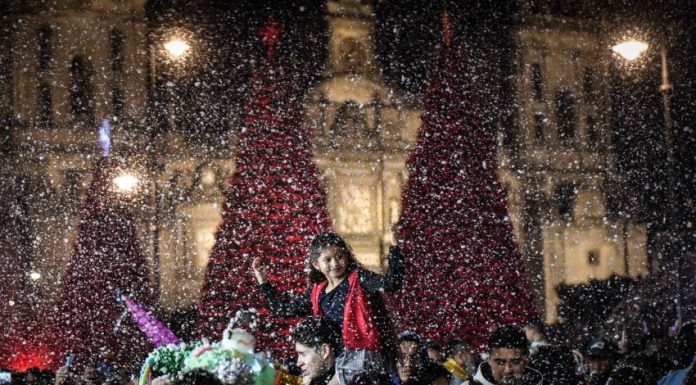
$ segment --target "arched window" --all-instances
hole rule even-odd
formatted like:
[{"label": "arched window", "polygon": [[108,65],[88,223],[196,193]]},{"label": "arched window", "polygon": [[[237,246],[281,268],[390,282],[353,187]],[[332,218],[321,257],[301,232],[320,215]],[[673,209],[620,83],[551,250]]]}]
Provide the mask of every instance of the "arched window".
[{"label": "arched window", "polygon": [[52,127],[53,123],[52,114],[53,110],[53,106],[52,91],[50,85],[42,82],[39,86],[38,93],[39,119],[39,124],[41,127],[48,128]]},{"label": "arched window", "polygon": [[123,73],[124,49],[124,36],[122,32],[117,29],[112,29],[110,34],[111,56],[111,67],[113,72],[118,73]]},{"label": "arched window", "polygon": [[533,63],[531,67],[531,75],[532,87],[533,99],[538,102],[543,101],[544,83],[542,69],[540,63]]},{"label": "arched window", "polygon": [[336,137],[353,138],[365,138],[369,136],[369,129],[364,108],[360,105],[350,100],[343,103],[338,110],[333,124],[331,128],[331,135]]},{"label": "arched window", "polygon": [[562,218],[568,220],[572,219],[573,211],[578,193],[576,185],[571,182],[562,182],[555,187],[554,194],[558,215]]},{"label": "arched window", "polygon": [[71,83],[70,90],[71,112],[74,119],[86,121],[89,123],[94,123],[94,113],[93,90],[92,83],[93,71],[89,62],[82,57],[76,56],[72,61],[70,67],[70,73]]},{"label": "arched window", "polygon": [[53,48],[52,43],[53,31],[50,25],[43,25],[39,27],[37,32],[38,46],[38,65],[39,71],[43,72],[51,70]]},{"label": "arched window", "polygon": [[567,90],[559,90],[556,95],[556,108],[557,130],[558,138],[562,145],[569,146],[573,144],[576,133],[575,101],[571,92]]}]

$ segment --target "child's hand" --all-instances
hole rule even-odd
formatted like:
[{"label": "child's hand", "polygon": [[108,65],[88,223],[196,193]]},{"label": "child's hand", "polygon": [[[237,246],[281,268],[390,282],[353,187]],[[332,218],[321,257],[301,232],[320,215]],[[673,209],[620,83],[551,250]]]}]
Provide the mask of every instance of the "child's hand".
[{"label": "child's hand", "polygon": [[260,257],[255,257],[252,263],[252,268],[255,276],[259,284],[263,284],[268,281],[267,280],[267,275],[266,266],[264,266],[262,262]]}]

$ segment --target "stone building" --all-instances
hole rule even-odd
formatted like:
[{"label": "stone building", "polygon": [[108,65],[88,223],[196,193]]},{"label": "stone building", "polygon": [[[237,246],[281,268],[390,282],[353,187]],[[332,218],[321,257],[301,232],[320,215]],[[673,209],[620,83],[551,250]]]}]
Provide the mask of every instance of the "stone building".
[{"label": "stone building", "polygon": [[[212,153],[200,150],[175,129],[153,132],[149,127],[148,107],[152,95],[168,85],[157,84],[158,72],[166,70],[167,63],[157,53],[166,37],[148,31],[144,0],[54,1],[43,2],[12,2],[3,23],[1,62],[7,67],[0,90],[0,110],[9,132],[2,145],[6,166],[1,177],[19,182],[16,193],[28,198],[37,258],[31,268],[42,275],[36,285],[40,296],[49,304],[72,248],[81,196],[87,186],[98,151],[94,133],[100,117],[110,117],[114,124],[115,153],[125,159],[124,169],[138,174],[142,182],[132,199],[139,209],[141,238],[153,258],[154,279],[161,283],[161,303],[168,312],[195,304],[221,214],[222,193],[226,177],[234,169],[234,141],[225,149]],[[605,278],[613,273],[634,276],[646,273],[646,227],[614,215],[607,208],[609,191],[617,177],[611,148],[606,73],[607,51],[601,35],[587,23],[576,23],[572,18],[531,12],[513,30],[517,53],[515,69],[518,127],[506,127],[518,134],[513,144],[499,143],[499,177],[508,190],[510,214],[539,303],[550,323],[556,320],[555,286],[560,282],[579,283],[592,277]],[[347,238],[362,262],[378,271],[383,268],[383,256],[392,239],[391,227],[399,218],[402,190],[407,177],[404,164],[420,123],[418,103],[385,84],[375,55],[373,7],[367,1],[327,0],[328,58],[321,80],[306,94],[306,123],[314,132],[315,159],[320,169],[335,229]],[[175,114],[165,113],[168,127],[178,127]]]}]

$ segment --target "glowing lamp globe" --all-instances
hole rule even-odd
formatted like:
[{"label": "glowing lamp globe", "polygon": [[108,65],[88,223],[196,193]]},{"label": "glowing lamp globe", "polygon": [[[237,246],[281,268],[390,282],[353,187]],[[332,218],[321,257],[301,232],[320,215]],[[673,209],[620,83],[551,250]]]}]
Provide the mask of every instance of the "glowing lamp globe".
[{"label": "glowing lamp globe", "polygon": [[627,60],[631,61],[636,59],[644,53],[648,49],[648,45],[647,43],[635,40],[630,40],[618,44],[613,46],[612,50]]},{"label": "glowing lamp globe", "polygon": [[168,54],[174,59],[178,59],[184,56],[191,48],[189,44],[185,41],[181,39],[177,38],[173,38],[164,44],[164,47]]},{"label": "glowing lamp globe", "polygon": [[138,178],[134,175],[130,173],[125,173],[115,177],[113,180],[114,185],[117,191],[123,193],[128,194],[134,192],[137,186],[138,182]]}]

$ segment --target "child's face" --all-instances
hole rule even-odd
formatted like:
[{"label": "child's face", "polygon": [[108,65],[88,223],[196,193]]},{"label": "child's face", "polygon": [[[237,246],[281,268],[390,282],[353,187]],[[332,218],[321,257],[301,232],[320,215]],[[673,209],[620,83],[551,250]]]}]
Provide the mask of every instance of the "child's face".
[{"label": "child's face", "polygon": [[347,256],[345,251],[333,246],[329,246],[321,250],[318,258],[312,263],[313,267],[319,271],[328,279],[340,279],[345,277],[347,264]]}]

